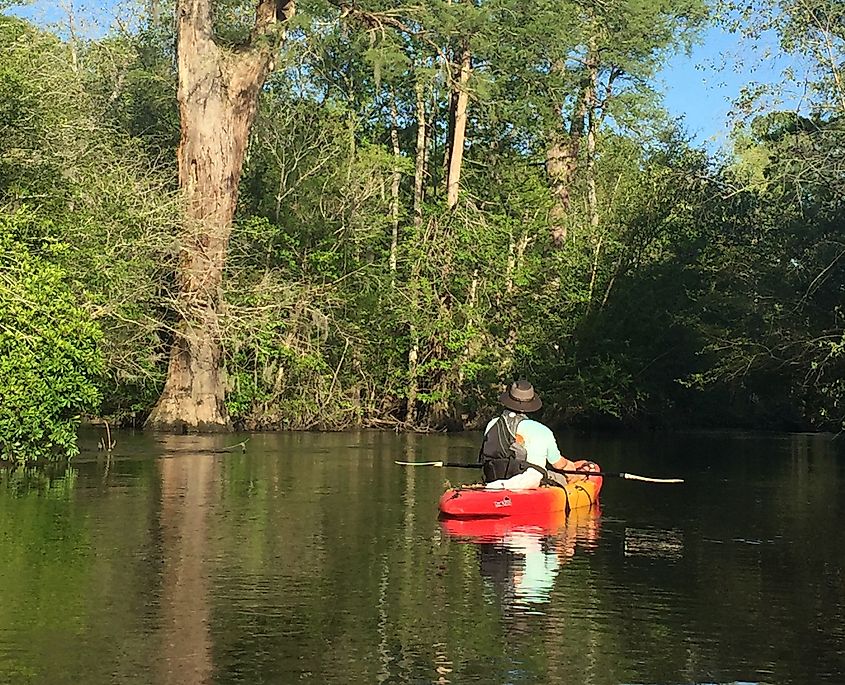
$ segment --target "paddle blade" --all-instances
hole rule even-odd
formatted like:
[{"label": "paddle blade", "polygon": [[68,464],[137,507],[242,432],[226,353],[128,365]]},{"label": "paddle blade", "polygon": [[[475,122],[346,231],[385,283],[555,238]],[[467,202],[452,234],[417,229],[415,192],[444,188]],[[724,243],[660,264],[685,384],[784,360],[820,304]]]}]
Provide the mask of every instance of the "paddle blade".
[{"label": "paddle blade", "polygon": [[442,461],[414,462],[402,461],[396,461],[395,459],[395,464],[399,465],[412,466],[425,466],[442,467],[445,463]]},{"label": "paddle blade", "polygon": [[620,473],[619,476],[624,479],[642,481],[642,482],[659,483],[683,483],[684,479],[674,478],[651,478],[629,473]]}]

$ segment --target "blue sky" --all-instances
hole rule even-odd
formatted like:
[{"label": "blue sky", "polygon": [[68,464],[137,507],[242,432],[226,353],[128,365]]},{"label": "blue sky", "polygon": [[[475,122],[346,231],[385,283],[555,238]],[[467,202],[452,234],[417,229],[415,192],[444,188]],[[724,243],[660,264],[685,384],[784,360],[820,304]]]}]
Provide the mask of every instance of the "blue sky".
[{"label": "blue sky", "polygon": [[752,82],[778,86],[777,100],[773,96],[768,99],[769,106],[798,106],[801,96],[797,85],[783,82],[783,71],[788,67],[796,67],[794,60],[780,53],[775,35],[764,35],[755,43],[717,27],[713,27],[707,30],[689,55],[680,54],[671,58],[660,76],[666,107],[673,116],[683,117],[686,129],[694,141],[711,149],[717,149],[727,144],[732,122],[733,103],[740,96],[743,86]]},{"label": "blue sky", "polygon": [[[788,62],[785,58],[777,56],[776,40],[770,35],[754,44],[714,26],[706,31],[689,55],[679,54],[671,58],[659,77],[658,85],[665,94],[665,105],[672,116],[682,118],[686,129],[694,142],[714,151],[728,144],[731,125],[729,118],[733,102],[740,94],[741,88],[751,81],[778,83]],[[81,35],[101,34],[119,6],[121,17],[128,17],[143,4],[137,0],[102,0],[98,2],[79,0],[64,0],[65,6],[72,2],[76,10]],[[59,0],[36,0],[15,11],[42,24],[66,21],[66,12],[61,9]],[[801,94],[786,92],[787,102],[794,106]]]}]

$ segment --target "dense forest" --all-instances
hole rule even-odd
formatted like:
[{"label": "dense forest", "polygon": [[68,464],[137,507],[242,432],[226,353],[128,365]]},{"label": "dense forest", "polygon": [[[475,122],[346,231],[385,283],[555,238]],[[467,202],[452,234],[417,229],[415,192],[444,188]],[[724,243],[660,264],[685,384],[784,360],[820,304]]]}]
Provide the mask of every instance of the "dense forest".
[{"label": "dense forest", "polygon": [[[18,460],[74,451],[79,418],[96,416],[116,425],[178,425],[178,412],[156,422],[175,391],[200,404],[184,370],[203,358],[218,428],[332,430],[363,426],[412,430],[471,429],[493,412],[503,382],[527,376],[545,397],[544,419],[554,425],[840,430],[845,422],[845,118],[845,7],[831,0],[710,6],[705,0],[415,0],[303,0],[298,4],[261,0],[154,0],[94,38],[79,35],[70,12],[63,27],[42,27],[9,13],[0,16],[0,453]],[[761,108],[756,83],[747,87],[730,152],[715,154],[695,146],[662,107],[656,78],[666,60],[717,21],[753,39],[765,31],[807,69],[800,111]],[[200,163],[190,150],[201,133],[224,151]],[[213,80],[230,97],[196,104],[196,93]],[[227,102],[243,111],[219,120]],[[210,428],[186,416],[182,429]]]}]

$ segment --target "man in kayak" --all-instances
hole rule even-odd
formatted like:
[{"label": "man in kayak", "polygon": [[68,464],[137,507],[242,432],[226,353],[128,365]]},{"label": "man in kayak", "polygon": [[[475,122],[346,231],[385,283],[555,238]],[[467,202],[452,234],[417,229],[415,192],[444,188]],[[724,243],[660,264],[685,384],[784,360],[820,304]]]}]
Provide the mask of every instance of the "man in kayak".
[{"label": "man in kayak", "polygon": [[544,483],[564,485],[571,480],[580,480],[586,476],[566,476],[546,469],[548,463],[557,469],[590,471],[592,462],[574,463],[561,455],[552,431],[540,422],[528,418],[527,414],[538,411],[542,405],[541,399],[529,381],[521,380],[512,384],[498,399],[505,409],[500,416],[493,419],[487,425],[479,457],[487,489],[529,489],[538,487]]}]

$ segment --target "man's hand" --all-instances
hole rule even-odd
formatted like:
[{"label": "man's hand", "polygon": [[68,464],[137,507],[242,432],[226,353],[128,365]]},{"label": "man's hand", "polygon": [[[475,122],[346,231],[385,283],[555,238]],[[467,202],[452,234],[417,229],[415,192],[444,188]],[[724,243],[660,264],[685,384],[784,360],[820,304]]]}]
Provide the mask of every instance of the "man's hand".
[{"label": "man's hand", "polygon": [[[555,469],[564,470],[575,470],[578,468],[575,463],[562,456],[561,455],[560,459],[552,464]],[[580,481],[586,479],[586,475],[582,476],[573,474],[567,474],[566,477],[568,483]]]}]

